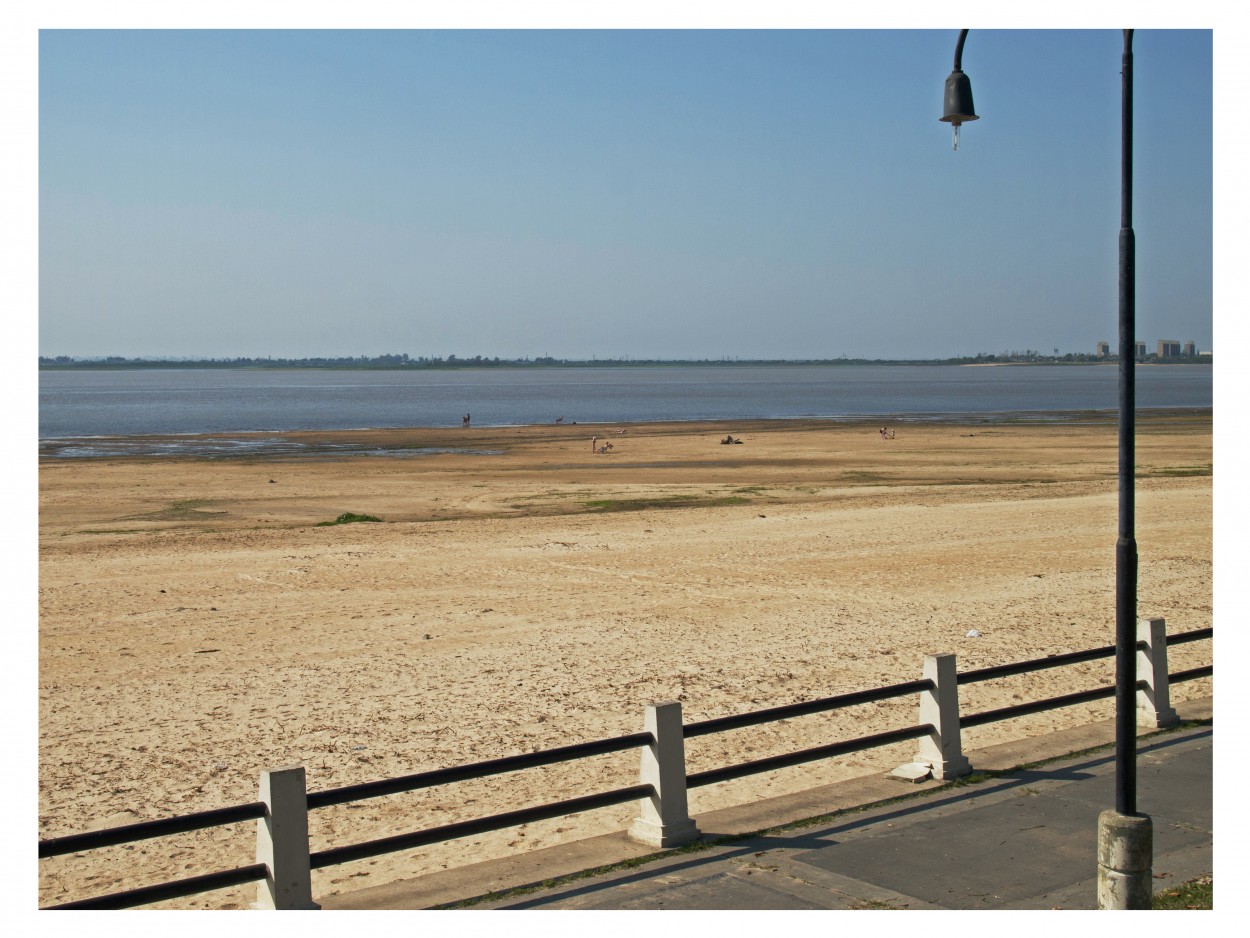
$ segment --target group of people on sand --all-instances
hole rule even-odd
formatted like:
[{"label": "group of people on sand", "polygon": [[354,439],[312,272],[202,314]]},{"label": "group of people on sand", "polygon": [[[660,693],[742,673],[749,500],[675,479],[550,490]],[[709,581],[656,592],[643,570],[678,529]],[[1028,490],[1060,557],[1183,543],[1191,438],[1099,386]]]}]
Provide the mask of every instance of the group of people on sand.
[{"label": "group of people on sand", "polygon": [[895,438],[895,431],[884,426],[879,431],[881,440],[889,439],[891,440]]},{"label": "group of people on sand", "polygon": [[720,441],[721,445],[737,444],[741,444],[743,441],[739,438],[735,438],[731,435],[727,435],[726,438]]}]

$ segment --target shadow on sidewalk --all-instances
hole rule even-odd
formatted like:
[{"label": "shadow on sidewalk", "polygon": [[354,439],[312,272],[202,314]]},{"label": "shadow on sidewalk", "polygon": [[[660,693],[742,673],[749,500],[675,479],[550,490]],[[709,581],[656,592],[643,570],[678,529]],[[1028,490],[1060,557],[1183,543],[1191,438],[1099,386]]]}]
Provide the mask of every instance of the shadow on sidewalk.
[{"label": "shadow on sidewalk", "polygon": [[[609,869],[582,880],[550,887],[499,906],[511,909],[532,909],[575,898],[590,896],[659,878],[708,872],[717,865],[745,861],[767,851],[782,848],[795,853],[838,846],[840,836],[878,826],[890,826],[930,813],[961,806],[963,810],[977,810],[979,801],[994,806],[1014,791],[1048,783],[1048,787],[1108,777],[1115,760],[1114,749],[1104,746],[1085,755],[1059,757],[1054,766],[1040,765],[996,771],[982,779],[901,795],[899,800],[892,799],[751,834],[727,835],[705,830],[701,842],[690,846],[685,857],[678,851],[650,855],[633,873]],[[1212,720],[1189,721],[1188,732],[1162,735],[1138,742],[1137,757],[1166,752],[1179,745],[1213,737]],[[517,888],[524,891],[541,885],[537,883]]]}]

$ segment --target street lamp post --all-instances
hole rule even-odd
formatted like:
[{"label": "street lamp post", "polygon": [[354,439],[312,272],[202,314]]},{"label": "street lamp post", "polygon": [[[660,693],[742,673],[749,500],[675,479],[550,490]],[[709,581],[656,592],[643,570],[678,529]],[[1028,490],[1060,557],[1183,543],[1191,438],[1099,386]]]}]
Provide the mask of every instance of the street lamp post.
[{"label": "street lamp post", "polygon": [[[1135,423],[1135,240],[1132,224],[1132,46],[1133,30],[1123,30],[1122,83],[1121,225],[1119,235],[1119,326],[1118,531],[1115,556],[1116,654],[1115,733],[1116,737],[1115,808],[1100,813],[1098,829],[1098,907],[1108,909],[1150,909],[1152,894],[1152,827],[1150,817],[1137,813],[1135,759],[1136,634],[1138,557],[1135,532],[1134,455]],[[954,149],[958,149],[960,124],[979,119],[974,110],[970,82],[962,70],[962,53],[968,30],[960,30],[952,71],[945,84],[943,121],[953,124]]]}]

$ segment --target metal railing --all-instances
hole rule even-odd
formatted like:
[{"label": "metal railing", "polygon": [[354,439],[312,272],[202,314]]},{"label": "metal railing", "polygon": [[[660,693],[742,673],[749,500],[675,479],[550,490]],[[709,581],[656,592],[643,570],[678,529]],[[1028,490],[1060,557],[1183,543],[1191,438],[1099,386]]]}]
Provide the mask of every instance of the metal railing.
[{"label": "metal railing", "polygon": [[[957,718],[952,728],[921,719],[917,724],[798,751],[686,774],[682,747],[675,750],[680,761],[681,801],[684,812],[685,790],[913,739],[932,740],[946,752],[953,731],[955,752],[959,752],[958,730],[1114,696],[1114,684],[967,715],[958,715],[957,686],[1115,656],[1115,646],[1105,647],[954,673],[948,687],[928,678],[680,725],[680,738],[692,738],[890,699],[920,695],[922,715],[929,700],[952,694]],[[299,772],[298,810],[305,820],[301,843],[294,844],[297,871],[306,878],[311,870],[632,801],[659,801],[662,793],[650,782],[388,837],[311,852],[307,843],[306,813],[321,808],[633,749],[656,752],[659,742],[652,731],[642,732],[321,791],[304,792],[302,767]],[[252,820],[257,821],[257,839],[278,836],[268,828],[277,808],[265,800],[103,830],[39,840],[39,858],[43,859]],[[254,882],[266,883],[271,901],[276,874],[268,863],[257,864],[52,906],[57,909],[126,908]],[[1138,688],[1166,711],[1167,685],[1213,675],[1213,664],[1167,674],[1166,647],[1213,638],[1211,627],[1165,637],[1161,619],[1142,622],[1155,628],[1154,641],[1140,640],[1137,646],[1151,664],[1162,660],[1164,671],[1138,680]],[[290,855],[291,843],[267,852],[266,856]],[[257,907],[286,907],[280,899],[267,903],[260,898]],[[1144,667],[1139,653],[1139,679]]]},{"label": "metal railing", "polygon": [[[306,797],[309,810],[493,775],[636,748],[654,743],[652,733],[642,732],[603,740],[577,744],[386,780],[311,793]],[[652,785],[639,785],[444,826],[311,853],[311,868],[315,869],[416,847],[635,800],[652,795]]]},{"label": "metal railing", "polygon": [[266,879],[271,874],[266,864],[254,864],[249,866],[96,897],[47,907],[51,909],[88,909],[107,910],[124,909],[245,884]]},{"label": "metal railing", "polygon": [[313,809],[411,791],[464,780],[481,778],[524,769],[626,750],[653,743],[652,733],[643,732],[597,741],[569,745],[553,749],[506,757],[384,780],[309,793],[308,808]]},{"label": "metal railing", "polygon": [[[960,715],[960,727],[972,727],[1111,697],[1115,695],[1115,685],[1101,687],[1057,696],[968,715]],[[962,685],[1090,661],[1115,657],[1116,646],[1112,645],[1089,650],[1048,656],[1044,658],[972,670],[958,674],[958,684]],[[1207,628],[1165,637],[1167,647],[1212,638],[1214,629]],[[1168,675],[1168,684],[1177,683],[1213,674],[1213,665]],[[1140,640],[1135,644],[1138,652],[1149,651],[1149,642]],[[1145,682],[1137,681],[1138,691],[1149,689]]]},{"label": "metal railing", "polygon": [[[771,722],[900,697],[933,690],[933,681],[923,679],[890,686],[853,692],[826,698],[692,723],[683,727],[684,738],[691,738]],[[879,733],[855,739],[687,775],[687,786],[693,788],[859,751],[894,742],[926,736],[933,731],[932,725],[927,723]]]}]

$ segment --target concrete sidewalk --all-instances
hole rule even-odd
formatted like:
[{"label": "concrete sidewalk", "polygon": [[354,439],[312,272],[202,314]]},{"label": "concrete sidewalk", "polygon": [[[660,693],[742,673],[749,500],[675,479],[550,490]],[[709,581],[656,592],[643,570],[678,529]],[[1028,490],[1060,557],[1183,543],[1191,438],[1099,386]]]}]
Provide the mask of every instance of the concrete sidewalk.
[{"label": "concrete sidewalk", "polygon": [[[1114,753],[1099,753],[1017,772],[975,785],[856,814],[808,829],[756,837],[707,852],[668,858],[638,869],[602,876],[479,908],[771,910],[794,909],[1095,909],[1097,814],[1114,803]],[[1212,871],[1212,727],[1199,727],[1160,737],[1138,749],[1139,809],[1152,817],[1154,832],[1154,872],[1159,890]]]},{"label": "concrete sidewalk", "polygon": [[[892,908],[907,909],[1095,909],[1095,860],[1097,815],[1114,804],[1114,754],[1109,748],[1081,756],[1054,757],[1108,742],[1114,734],[1109,722],[971,753],[974,769],[1002,774],[957,788],[930,782],[914,787],[877,777],[697,818],[705,837],[753,830],[765,833],[692,852],[664,853],[633,868],[573,879],[565,884],[471,905],[472,909],[653,909],[744,910]],[[1155,889],[1162,890],[1212,871],[1212,782],[1213,726],[1209,701],[1177,707],[1183,719],[1205,722],[1138,739],[1138,808],[1153,819]],[[653,856],[652,850],[627,841],[621,833],[323,900],[323,908],[432,908],[625,860]],[[834,811],[844,812],[832,818],[784,830],[764,829]],[[1027,770],[1012,767],[1048,757],[1054,760]],[[855,808],[892,798],[892,803]]]}]

